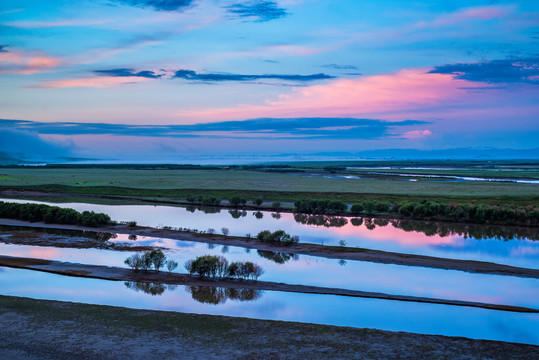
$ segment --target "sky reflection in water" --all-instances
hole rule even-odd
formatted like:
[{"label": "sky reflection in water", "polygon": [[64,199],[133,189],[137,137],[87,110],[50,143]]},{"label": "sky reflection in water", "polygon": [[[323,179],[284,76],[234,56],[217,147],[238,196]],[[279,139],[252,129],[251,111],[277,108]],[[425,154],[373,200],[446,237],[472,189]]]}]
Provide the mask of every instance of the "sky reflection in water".
[{"label": "sky reflection in water", "polygon": [[[474,301],[539,308],[539,280],[535,279],[493,275],[475,274],[458,271],[396,265],[381,264],[358,261],[347,261],[343,265],[339,260],[303,255],[280,264],[260,256],[256,250],[248,250],[240,247],[226,246],[211,246],[210,244],[163,239],[140,239],[137,243],[162,246],[169,248],[165,253],[168,258],[178,261],[180,265],[176,271],[186,273],[183,263],[204,254],[223,255],[230,261],[251,261],[260,265],[265,271],[260,280],[268,281],[379,292],[394,294]],[[54,248],[48,247],[9,245],[0,245],[0,255],[4,255],[39,258],[79,263],[125,267],[123,260],[131,253],[110,250]]]},{"label": "sky reflection in water", "polygon": [[[279,218],[271,216],[271,212],[261,212],[262,218],[258,219],[255,211],[246,211],[244,216],[233,218],[227,209],[216,213],[206,214],[201,211],[191,212],[181,207],[141,205],[101,205],[77,203],[52,204],[53,205],[73,208],[80,211],[89,210],[107,213],[116,221],[136,221],[140,225],[157,227],[166,226],[197,229],[203,231],[211,228],[219,232],[224,226],[230,230],[230,235],[243,236],[248,233],[254,235],[265,229],[274,231],[281,229],[300,237],[300,241],[328,245],[338,245],[340,240],[344,240],[348,246],[426,255],[441,257],[486,261],[522,267],[539,268],[539,242],[527,239],[500,240],[490,236],[485,239],[480,239],[453,234],[435,234],[429,236],[420,231],[405,231],[395,227],[390,223],[385,226],[377,226],[373,229],[369,229],[365,221],[359,226],[354,226],[347,218],[347,224],[341,227],[327,227],[297,223],[292,213],[281,213]],[[7,201],[28,202],[24,200],[3,199]],[[480,232],[481,226],[475,226]]]},{"label": "sky reflection in water", "polygon": [[56,300],[60,300],[129,307],[134,308],[164,310],[194,313],[236,316],[264,319],[285,320],[401,331],[519,342],[539,344],[539,316],[535,314],[525,314],[452,306],[345,297],[339,296],[302,294],[266,291],[255,301],[245,301],[229,300],[218,305],[199,302],[193,299],[190,293],[182,285],[159,296],[153,296],[127,288],[123,282],[76,278],[19,269],[4,269],[0,278],[0,288],[2,294]]}]

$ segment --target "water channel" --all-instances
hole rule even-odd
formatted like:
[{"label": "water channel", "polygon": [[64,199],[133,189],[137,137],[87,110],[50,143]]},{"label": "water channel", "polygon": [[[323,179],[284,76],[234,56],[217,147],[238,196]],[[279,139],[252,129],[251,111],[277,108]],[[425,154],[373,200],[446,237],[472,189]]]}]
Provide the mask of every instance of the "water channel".
[{"label": "water channel", "polygon": [[[477,338],[539,344],[539,315],[454,306],[336,296],[265,291],[232,291],[211,287],[164,286],[67,277],[34,271],[0,268],[0,294],[151,309],[248,317],[264,319],[285,320]],[[507,276],[472,274],[459,271],[330,259],[321,257],[265,252],[238,247],[150,237],[130,237],[126,234],[117,234],[110,242],[164,247],[166,256],[179,262],[178,272],[184,272],[183,262],[204,254],[223,255],[230,261],[252,261],[262,266],[265,272],[261,280],[406,295],[482,302],[539,308],[539,280]],[[180,207],[141,205],[98,205],[78,203],[52,204],[53,205],[107,213],[117,221],[135,221],[142,225],[205,229],[227,227],[233,235],[255,234],[264,229],[282,229],[300,236],[300,241],[336,245],[341,240],[352,246],[446,257],[484,260],[537,269],[539,254],[538,242],[526,236],[513,236],[511,241],[501,236],[490,235],[482,239],[452,233],[427,235],[422,231],[405,231],[390,223],[372,228],[372,223],[353,225],[349,218],[345,225],[330,227],[298,223],[293,214],[281,213],[279,217],[269,212],[258,213],[251,211],[230,214],[226,209],[217,213],[193,212]],[[126,267],[122,262],[131,252],[123,251],[0,244],[0,254],[98,265]],[[8,238],[15,232],[0,228],[0,242]]]}]

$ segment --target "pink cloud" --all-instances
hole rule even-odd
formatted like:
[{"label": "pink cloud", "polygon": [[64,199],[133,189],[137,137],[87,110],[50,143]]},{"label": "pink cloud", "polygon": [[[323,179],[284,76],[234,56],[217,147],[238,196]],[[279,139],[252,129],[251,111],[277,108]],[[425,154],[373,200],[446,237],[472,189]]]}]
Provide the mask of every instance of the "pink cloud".
[{"label": "pink cloud", "polygon": [[325,116],[329,117],[344,116],[384,116],[389,119],[388,114],[395,113],[400,113],[437,105],[448,100],[458,98],[467,93],[462,88],[471,85],[465,80],[455,80],[451,74],[429,74],[426,69],[405,69],[393,74],[378,75],[352,79],[340,79],[323,84],[293,89],[292,93],[278,95],[277,99],[268,100],[262,105],[241,104],[235,107],[185,111],[176,114],[175,116],[193,118],[199,120],[203,119],[212,120],[224,120],[259,117]]},{"label": "pink cloud", "polygon": [[429,130],[416,130],[412,131],[409,131],[399,136],[401,137],[409,139],[413,139],[422,138],[432,135],[432,132]]},{"label": "pink cloud", "polygon": [[28,75],[39,72],[43,72],[56,67],[62,64],[61,59],[45,55],[42,51],[29,52],[20,50],[12,51],[0,53],[0,72],[11,72]]},{"label": "pink cloud", "polygon": [[104,88],[111,87],[128,84],[146,82],[151,79],[139,77],[91,77],[87,78],[65,79],[63,80],[49,81],[37,87],[42,88],[78,88],[82,87],[91,88]]},{"label": "pink cloud", "polygon": [[501,5],[499,6],[481,6],[464,8],[452,13],[440,16],[431,21],[427,22],[424,21],[419,23],[414,26],[416,28],[447,26],[458,24],[466,21],[475,20],[485,21],[488,20],[505,18],[514,12],[514,6]]}]

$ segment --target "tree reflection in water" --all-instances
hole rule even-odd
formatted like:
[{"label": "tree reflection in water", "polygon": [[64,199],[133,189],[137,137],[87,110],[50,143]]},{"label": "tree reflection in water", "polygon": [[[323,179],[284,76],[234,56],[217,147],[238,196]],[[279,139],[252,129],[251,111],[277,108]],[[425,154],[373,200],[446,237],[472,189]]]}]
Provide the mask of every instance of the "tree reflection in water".
[{"label": "tree reflection in water", "polygon": [[295,221],[302,224],[321,226],[330,227],[340,227],[344,226],[348,223],[348,219],[344,217],[335,216],[319,215],[308,214],[296,213],[294,216]]},{"label": "tree reflection in water", "polygon": [[230,210],[228,211],[231,216],[235,219],[237,219],[241,217],[245,217],[247,214],[247,213],[244,209],[243,211],[241,210],[233,209],[235,210]]},{"label": "tree reflection in water", "polygon": [[251,301],[259,299],[262,295],[262,290],[238,288],[228,288],[205,286],[196,286],[188,285],[184,287],[190,292],[193,299],[199,302],[209,304],[224,304],[228,299],[240,301]]},{"label": "tree reflection in water", "polygon": [[283,264],[287,262],[292,259],[296,260],[300,257],[296,254],[277,252],[266,250],[257,250],[258,255],[262,257],[272,261],[279,264]]},{"label": "tree reflection in water", "polygon": [[[486,239],[511,240],[539,240],[539,228],[533,227],[474,224],[456,223],[433,221],[427,221],[403,219],[396,219],[360,217],[350,218],[350,223],[354,226],[359,226],[364,225],[367,230],[373,230],[377,227],[384,227],[389,225],[407,232],[421,232],[428,236],[437,235],[443,237],[454,235],[461,236],[465,238]],[[296,213],[294,216],[295,221],[302,224],[330,227],[340,227],[344,226],[348,223],[348,219],[343,217],[337,216],[302,214]]]},{"label": "tree reflection in water", "polygon": [[140,291],[153,296],[161,295],[167,290],[174,290],[178,285],[170,285],[158,283],[142,282],[126,281],[124,283],[127,288],[134,290],[138,292]]}]

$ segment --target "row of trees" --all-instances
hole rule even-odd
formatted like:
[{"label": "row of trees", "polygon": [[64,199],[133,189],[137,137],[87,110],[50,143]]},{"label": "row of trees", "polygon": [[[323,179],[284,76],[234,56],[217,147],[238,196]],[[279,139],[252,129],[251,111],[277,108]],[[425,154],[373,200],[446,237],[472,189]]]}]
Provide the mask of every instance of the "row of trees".
[{"label": "row of trees", "polygon": [[403,217],[421,220],[438,220],[484,224],[496,224],[511,225],[515,224],[528,225],[539,225],[539,210],[534,206],[508,206],[462,203],[443,203],[435,201],[408,201],[401,203],[397,202],[393,203],[369,201],[352,205],[349,211],[354,214],[371,214],[375,213],[396,214]]},{"label": "row of trees", "polygon": [[307,199],[305,200],[299,200],[294,203],[295,208],[295,212],[303,213],[316,214],[337,214],[345,212],[348,208],[347,204],[341,201],[315,200]]},{"label": "row of trees", "polygon": [[0,217],[35,222],[44,221],[42,222],[50,223],[76,225],[95,227],[114,224],[110,217],[106,214],[89,211],[79,212],[70,208],[64,208],[42,204],[26,204],[3,202],[0,201]]},{"label": "row of trees", "polygon": [[197,259],[187,261],[185,267],[191,275],[196,275],[202,278],[210,279],[223,278],[251,279],[257,280],[264,272],[260,266],[251,262],[235,262],[229,263],[227,259],[221,256],[206,255],[195,258]]},{"label": "row of trees", "polygon": [[284,231],[282,230],[278,230],[274,232],[267,230],[263,230],[257,234],[257,239],[263,242],[268,243],[283,245],[291,245],[299,241],[299,236],[292,236]]},{"label": "row of trees", "polygon": [[152,269],[159,272],[162,267],[166,267],[169,273],[176,269],[178,265],[177,261],[171,260],[167,260],[165,255],[161,250],[157,250],[153,249],[155,250],[148,251],[142,254],[138,253],[131,256],[125,259],[124,263],[130,267],[136,272],[140,270],[146,272]]},{"label": "row of trees", "polygon": [[194,196],[190,195],[186,197],[186,200],[191,203],[198,204],[205,206],[218,206],[221,204],[221,200],[214,197],[208,196]]},{"label": "row of trees", "polygon": [[[193,204],[198,204],[204,206],[221,206],[222,200],[209,196],[196,196],[190,195],[186,197],[186,201]],[[231,206],[237,207],[246,205],[248,201],[247,199],[239,196],[232,196],[228,201]],[[256,206],[261,206],[264,201],[262,198],[256,198],[251,202]],[[271,204],[271,208],[275,209],[279,209],[281,206],[281,202],[276,201]]]}]

